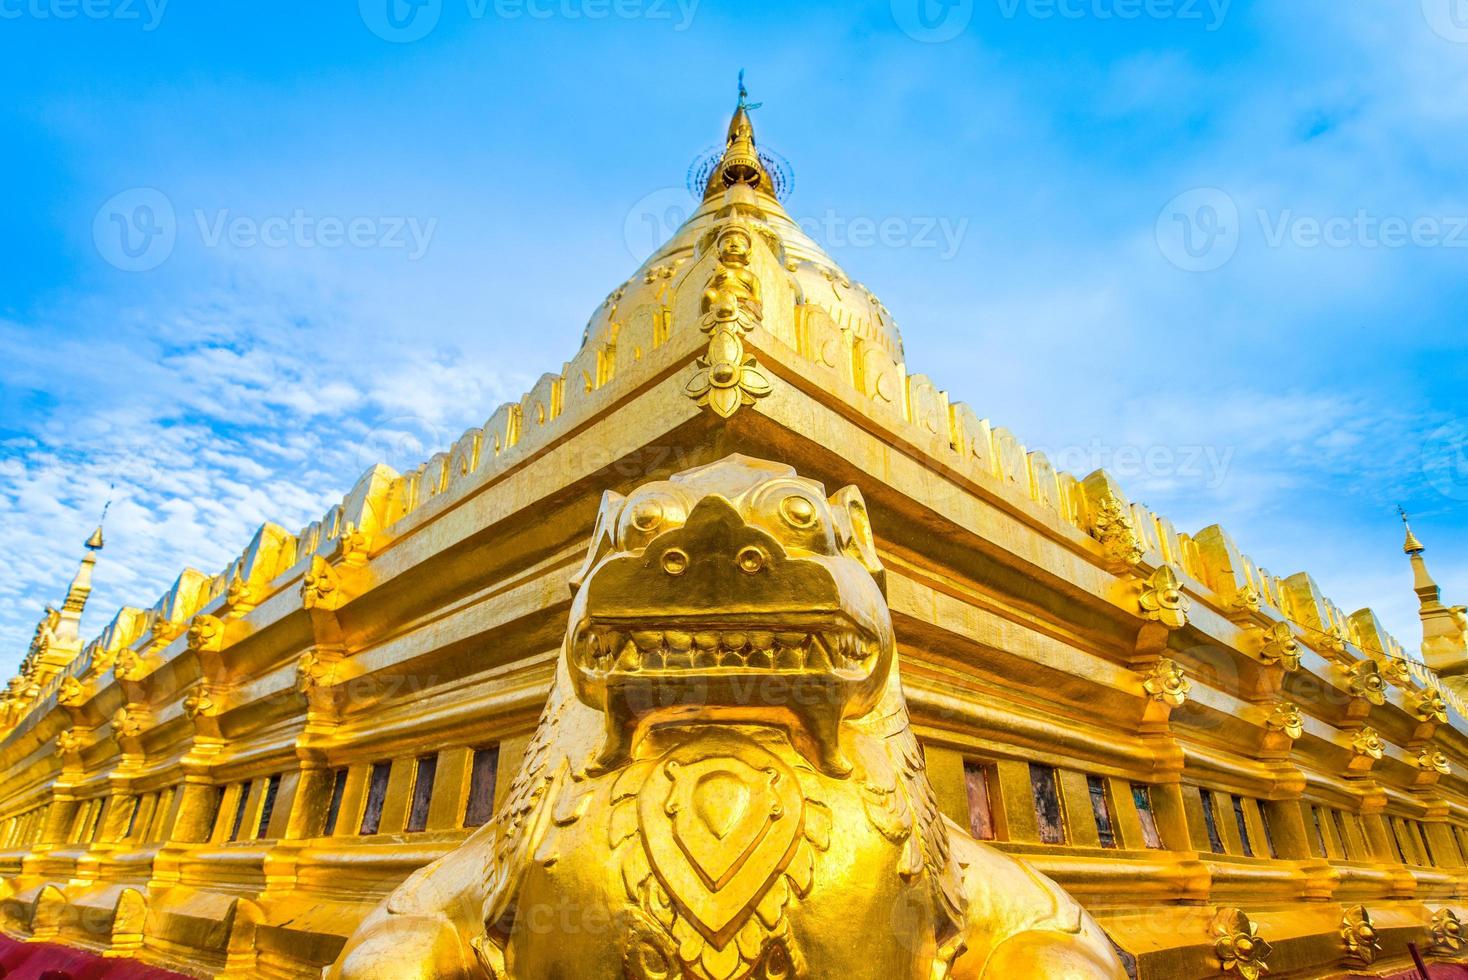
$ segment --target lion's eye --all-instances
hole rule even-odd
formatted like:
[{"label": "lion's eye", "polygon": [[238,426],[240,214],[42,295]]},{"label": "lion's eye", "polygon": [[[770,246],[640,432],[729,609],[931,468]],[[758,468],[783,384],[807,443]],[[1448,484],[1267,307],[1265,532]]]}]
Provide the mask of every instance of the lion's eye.
[{"label": "lion's eye", "polygon": [[804,530],[813,527],[817,521],[815,505],[805,496],[798,494],[793,494],[784,498],[779,505],[780,512],[783,519],[794,528]]},{"label": "lion's eye", "polygon": [[647,532],[652,531],[662,523],[664,515],[663,506],[655,500],[645,499],[635,504],[631,514],[631,524],[640,531]]}]

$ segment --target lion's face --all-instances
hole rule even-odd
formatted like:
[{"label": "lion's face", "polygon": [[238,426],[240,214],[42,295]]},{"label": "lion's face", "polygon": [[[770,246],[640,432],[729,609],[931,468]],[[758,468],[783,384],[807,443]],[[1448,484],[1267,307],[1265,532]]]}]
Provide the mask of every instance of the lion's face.
[{"label": "lion's face", "polygon": [[864,503],[853,486],[827,498],[822,487],[780,464],[735,456],[642,487],[626,497],[606,494],[586,564],[577,576],[566,655],[570,674],[579,700],[607,715],[607,740],[600,761],[607,766],[625,759],[639,733],[664,721],[746,721],[781,725],[821,768],[842,773],[849,769],[839,749],[839,722],[868,712],[880,698],[892,665],[894,641]]}]

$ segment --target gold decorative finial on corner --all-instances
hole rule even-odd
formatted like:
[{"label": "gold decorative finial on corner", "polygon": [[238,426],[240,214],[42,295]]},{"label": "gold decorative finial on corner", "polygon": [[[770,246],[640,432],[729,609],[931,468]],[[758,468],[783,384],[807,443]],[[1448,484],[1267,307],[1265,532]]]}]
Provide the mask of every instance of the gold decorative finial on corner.
[{"label": "gold decorative finial on corner", "polygon": [[1399,504],[1397,509],[1406,530],[1406,537],[1404,545],[1404,553],[1411,555],[1419,554],[1425,551],[1425,547],[1415,535],[1410,526],[1407,511]]}]

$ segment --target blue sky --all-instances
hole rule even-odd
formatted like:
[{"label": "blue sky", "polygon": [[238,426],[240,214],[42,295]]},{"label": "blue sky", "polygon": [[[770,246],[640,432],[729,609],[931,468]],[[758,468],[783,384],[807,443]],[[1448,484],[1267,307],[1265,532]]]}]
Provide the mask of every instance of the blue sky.
[{"label": "blue sky", "polygon": [[150,605],[185,564],[217,572],[267,518],[294,528],[318,515],[375,459],[412,466],[572,355],[588,315],[654,246],[660,225],[685,208],[688,163],[722,136],[739,67],[748,68],[760,140],[792,162],[796,186],[787,206],[850,272],[882,296],[903,328],[908,364],[1076,472],[1107,464],[1130,492],[1190,531],[1220,521],[1259,562],[1280,575],[1306,568],[1347,611],[1371,604],[1410,647],[1420,638],[1394,505],[1407,506],[1449,600],[1468,601],[1468,335],[1461,316],[1468,296],[1468,0],[1291,0],[886,0],[874,4],[623,0],[347,0],[310,4],[117,0],[0,0],[0,130],[7,191],[0,204],[0,671],[14,668],[44,603],[59,600],[111,484],[117,487],[86,629],[96,633],[120,604]]}]

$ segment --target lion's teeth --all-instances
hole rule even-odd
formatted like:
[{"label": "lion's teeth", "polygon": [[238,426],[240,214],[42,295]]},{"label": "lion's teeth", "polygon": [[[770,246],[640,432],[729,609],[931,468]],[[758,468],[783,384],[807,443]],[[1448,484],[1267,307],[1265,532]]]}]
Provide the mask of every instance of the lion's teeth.
[{"label": "lion's teeth", "polygon": [[667,631],[664,635],[667,646],[673,650],[678,651],[687,651],[693,642],[693,635],[684,631]]},{"label": "lion's teeth", "polygon": [[799,648],[781,645],[774,657],[773,664],[776,669],[785,670],[796,670],[802,668],[804,659]]},{"label": "lion's teeth", "polygon": [[748,642],[748,634],[741,632],[726,632],[721,638],[721,646],[724,650],[736,652],[744,649]]},{"label": "lion's teeth", "polygon": [[663,647],[663,633],[659,631],[634,631],[631,635],[633,641],[639,650],[645,653]]},{"label": "lion's teeth", "polygon": [[760,669],[767,669],[773,666],[773,660],[771,654],[767,651],[752,651],[746,659],[747,666]]},{"label": "lion's teeth", "polygon": [[714,650],[718,648],[719,644],[719,639],[718,634],[711,632],[705,631],[692,634],[692,642],[694,646],[702,650]]},{"label": "lion's teeth", "polygon": [[797,632],[783,632],[775,634],[775,638],[782,646],[799,647],[804,645],[808,638],[808,634]]},{"label": "lion's teeth", "polygon": [[692,666],[695,668],[712,668],[718,665],[718,660],[715,652],[704,650],[698,650],[693,653],[692,658]]},{"label": "lion's teeth", "polygon": [[775,637],[773,633],[768,631],[751,631],[748,637],[748,641],[751,647],[758,650],[764,650],[768,651],[772,649],[775,641]]},{"label": "lion's teeth", "polygon": [[670,669],[687,668],[694,666],[694,655],[687,651],[670,651],[666,652],[664,663],[665,667]]}]

